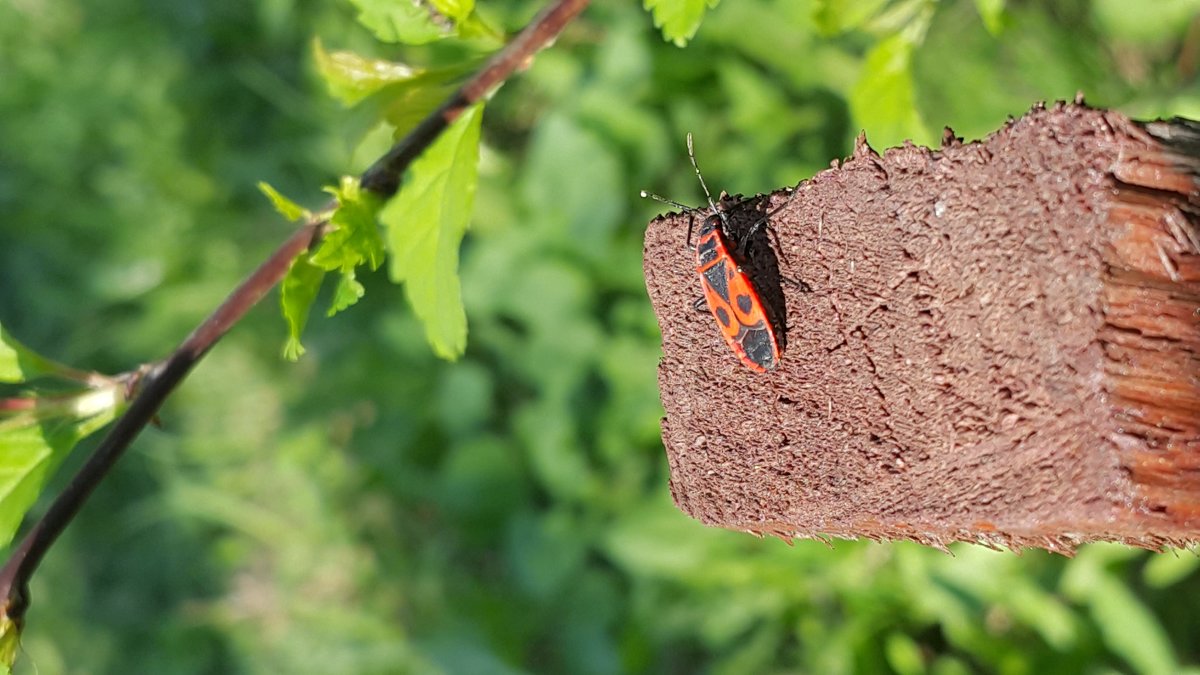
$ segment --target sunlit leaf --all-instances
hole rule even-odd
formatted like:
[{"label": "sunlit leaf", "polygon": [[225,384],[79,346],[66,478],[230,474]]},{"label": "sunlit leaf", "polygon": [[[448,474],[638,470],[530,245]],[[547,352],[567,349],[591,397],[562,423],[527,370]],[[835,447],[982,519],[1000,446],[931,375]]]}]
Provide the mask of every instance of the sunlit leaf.
[{"label": "sunlit leaf", "polygon": [[456,22],[461,22],[472,14],[475,5],[474,0],[429,0],[429,4],[441,15]]},{"label": "sunlit leaf", "polygon": [[326,235],[310,258],[310,262],[326,270],[340,270],[345,272],[363,264],[369,265],[371,269],[377,269],[384,259],[384,244],[375,216],[378,207],[376,198],[361,189],[357,179],[344,176],[338,188],[327,189],[337,199],[338,205],[330,217],[331,231]]},{"label": "sunlit leaf", "polygon": [[380,218],[386,228],[391,257],[390,274],[393,281],[405,283],[406,293],[416,314],[424,324],[427,338],[438,356],[452,360],[462,354],[466,343],[466,322],[458,273],[459,247],[471,215],[477,180],[482,105],[476,105],[463,113],[411,167],[400,191],[381,211]]},{"label": "sunlit leaf", "polygon": [[281,305],[284,317],[288,325],[288,337],[283,352],[286,359],[296,361],[305,351],[300,340],[300,336],[306,323],[312,304],[316,297],[326,271],[309,262],[306,255],[294,259],[281,285]]},{"label": "sunlit leaf", "polygon": [[661,30],[665,39],[680,47],[686,46],[697,31],[707,10],[716,7],[720,0],[644,0],[644,8],[652,12],[655,26]]},{"label": "sunlit leaf", "polygon": [[452,34],[452,27],[440,25],[434,21],[434,16],[425,4],[404,0],[351,0],[351,4],[355,5],[359,10],[358,21],[380,40],[385,42],[417,45],[432,42],[448,36]]},{"label": "sunlit leaf", "polygon": [[300,337],[326,272],[337,271],[341,274],[327,315],[331,316],[357,302],[366,291],[356,278],[355,269],[363,264],[375,270],[383,263],[385,251],[375,216],[378,201],[375,196],[361,189],[357,179],[344,176],[338,187],[326,189],[337,199],[337,205],[328,217],[329,230],[312,254],[297,257],[282,282],[281,301],[284,316],[289,328],[289,335],[284,350],[285,359],[295,360],[304,353]]},{"label": "sunlit leaf", "polygon": [[1150,558],[1143,571],[1143,577],[1148,585],[1155,588],[1163,588],[1173,585],[1194,574],[1200,566],[1200,557],[1189,551],[1166,553]]},{"label": "sunlit leaf", "polygon": [[426,71],[392,61],[368,58],[349,51],[327,52],[319,40],[314,40],[313,45],[314,56],[318,70],[333,96],[347,106],[351,106],[389,85],[411,80]]},{"label": "sunlit leaf", "polygon": [[928,144],[932,139],[916,107],[912,71],[911,73],[913,43],[903,35],[896,35],[878,42],[867,55],[862,73],[851,94],[850,107],[857,124],[867,132],[868,139],[877,147],[896,145],[907,139]]},{"label": "sunlit leaf", "polygon": [[365,294],[365,290],[361,283],[357,281],[354,269],[342,272],[335,290],[333,300],[326,315],[331,317],[356,303]]},{"label": "sunlit leaf", "polygon": [[257,186],[262,193],[268,197],[276,211],[282,215],[288,220],[293,222],[309,216],[309,211],[281,194],[273,187],[265,182],[259,182]]},{"label": "sunlit leaf", "polygon": [[1007,16],[1005,12],[1005,0],[974,0],[976,8],[979,13],[988,32],[994,35],[1000,34],[1003,30],[1007,20]]},{"label": "sunlit leaf", "polygon": [[0,418],[0,545],[5,545],[10,541],[25,514],[34,503],[53,471],[79,441],[108,424],[124,407],[122,387],[116,383],[57,399],[36,399],[34,407],[17,415]]}]

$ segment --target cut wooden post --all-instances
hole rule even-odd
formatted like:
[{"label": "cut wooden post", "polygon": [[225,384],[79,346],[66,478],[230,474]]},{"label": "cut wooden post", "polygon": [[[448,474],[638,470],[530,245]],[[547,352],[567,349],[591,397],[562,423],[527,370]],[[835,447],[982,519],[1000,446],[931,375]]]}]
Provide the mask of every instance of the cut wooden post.
[{"label": "cut wooden post", "polygon": [[[1185,120],[1143,124],[1077,103],[1037,107],[981,142],[964,144],[948,130],[942,149],[901,146],[878,155],[861,139],[852,157],[799,186],[797,198],[771,220],[784,255],[756,238],[746,265],[778,317],[786,317],[786,348],[779,368],[766,374],[751,373],[730,354],[712,318],[692,309],[699,290],[693,251],[686,249],[687,213],[657,218],[646,231],[645,275],[664,341],[658,380],[666,412],[662,427],[676,503],[704,523],[787,538],[821,536],[909,539],[940,547],[955,541],[1071,552],[1080,543],[1105,539],[1153,549],[1200,540],[1200,127]],[[784,190],[732,208],[735,231],[788,198]]]}]

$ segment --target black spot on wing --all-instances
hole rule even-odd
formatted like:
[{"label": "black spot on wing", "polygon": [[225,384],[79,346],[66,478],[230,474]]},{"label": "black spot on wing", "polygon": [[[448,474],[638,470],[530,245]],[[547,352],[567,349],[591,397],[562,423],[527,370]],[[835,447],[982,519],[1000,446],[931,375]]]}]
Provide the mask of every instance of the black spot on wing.
[{"label": "black spot on wing", "polygon": [[744,315],[750,313],[753,308],[753,302],[749,295],[745,294],[739,294],[736,299],[737,306],[740,312]]},{"label": "black spot on wing", "polygon": [[731,326],[731,318],[724,307],[716,307],[713,313],[721,324],[726,327]]},{"label": "black spot on wing", "polygon": [[721,298],[728,303],[730,298],[729,290],[725,270],[728,265],[724,262],[718,262],[711,267],[704,271],[704,277],[708,286]]},{"label": "black spot on wing", "polygon": [[773,339],[770,333],[764,329],[744,330],[741,336],[741,343],[749,360],[767,369],[773,369],[777,364],[776,351]]}]

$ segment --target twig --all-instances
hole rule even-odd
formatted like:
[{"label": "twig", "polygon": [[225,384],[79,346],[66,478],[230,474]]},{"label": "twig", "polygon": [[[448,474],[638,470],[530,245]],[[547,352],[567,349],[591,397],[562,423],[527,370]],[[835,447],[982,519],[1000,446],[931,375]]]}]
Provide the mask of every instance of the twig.
[{"label": "twig", "polygon": [[[27,533],[0,571],[0,596],[5,617],[20,626],[29,604],[28,583],[45,554],[81,509],[86,500],[173,391],[214,344],[284,277],[293,261],[323,235],[327,222],[313,219],[292,235],[252,274],[166,359],[149,369],[133,402],[38,522]],[[542,13],[449,99],[407,135],[362,176],[362,185],[385,198],[395,193],[406,168],[465,109],[483,98],[555,37],[588,4],[588,0],[560,0]]]},{"label": "twig", "polygon": [[110,430],[93,453],[51,505],[45,514],[26,535],[0,571],[0,592],[7,601],[5,608],[8,618],[20,622],[28,603],[28,582],[47,551],[78,512],[87,498],[139,433],[153,418],[165,400],[209,349],[272,288],[284,277],[293,259],[307,249],[324,225],[320,220],[307,224],[291,236],[251,275],[161,364],[151,369],[129,408]]}]

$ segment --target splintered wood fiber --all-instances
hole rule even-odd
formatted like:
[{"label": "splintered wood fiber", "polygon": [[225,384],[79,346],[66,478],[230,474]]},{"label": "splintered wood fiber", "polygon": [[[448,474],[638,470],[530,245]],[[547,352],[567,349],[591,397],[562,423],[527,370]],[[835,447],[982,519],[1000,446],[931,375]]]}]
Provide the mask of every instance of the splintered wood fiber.
[{"label": "splintered wood fiber", "polygon": [[[1081,541],[1116,540],[1152,548],[1196,539],[1200,478],[1198,298],[1195,213],[1200,198],[1194,176],[1165,160],[1157,139],[1119,114],[1061,103],[1049,109],[1040,106],[981,142],[965,144],[948,132],[942,148],[899,147],[878,155],[861,140],[852,157],[798,186],[794,199],[770,220],[778,241],[759,232],[744,263],[787,340],[780,366],[765,374],[752,373],[726,346],[713,317],[692,307],[701,292],[694,251],[684,246],[689,220],[705,214],[673,214],[655,219],[646,231],[644,265],[648,291],[662,331],[663,353],[659,374],[672,493],[680,509],[707,524],[784,537],[824,536],[910,539],[938,546],[957,541],[1069,551]],[[789,198],[785,189],[748,202],[724,198],[736,235]],[[1178,395],[1151,420],[1156,397],[1169,390]],[[1174,302],[1166,329],[1156,322],[1164,302]],[[1192,482],[1172,479],[1181,470]]]}]

